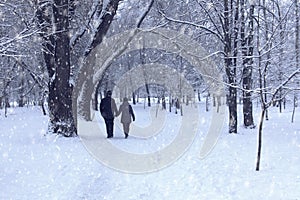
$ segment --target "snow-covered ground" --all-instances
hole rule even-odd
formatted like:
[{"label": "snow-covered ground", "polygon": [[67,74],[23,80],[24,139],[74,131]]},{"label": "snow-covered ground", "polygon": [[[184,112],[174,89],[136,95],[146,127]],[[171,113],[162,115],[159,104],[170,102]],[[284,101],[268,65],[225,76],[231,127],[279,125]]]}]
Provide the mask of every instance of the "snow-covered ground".
[{"label": "snow-covered ground", "polygon": [[[226,125],[213,151],[204,159],[199,159],[199,152],[210,123],[210,113],[204,111],[204,104],[200,104],[200,126],[195,141],[185,154],[172,165],[168,167],[153,173],[137,174],[122,173],[105,166],[96,160],[93,155],[89,154],[79,138],[65,138],[52,135],[45,135],[47,127],[48,118],[44,116],[38,107],[20,108],[10,108],[8,118],[4,118],[3,110],[0,110],[0,199],[92,199],[127,200],[144,199],[155,200],[166,199],[179,200],[186,199],[190,200],[209,199],[279,199],[290,200],[300,199],[300,122],[299,107],[296,113],[296,122],[291,124],[291,108],[287,108],[282,114],[278,113],[278,108],[271,108],[269,121],[265,122],[264,129],[261,168],[259,172],[255,171],[257,143],[257,129],[245,129],[239,124],[239,134],[228,134]],[[127,151],[146,153],[162,148],[171,141],[178,127],[176,126],[179,116],[172,113],[166,114],[171,120],[165,123],[166,127],[155,139],[138,140],[132,137],[125,140],[121,130],[116,128],[115,139],[109,140],[112,144]],[[149,117],[149,113],[144,110],[143,105],[134,106],[137,119],[135,124],[145,125]],[[103,121],[97,112],[96,118],[99,122],[99,126],[104,127]],[[255,119],[257,124],[259,113],[259,108],[255,108]]]}]

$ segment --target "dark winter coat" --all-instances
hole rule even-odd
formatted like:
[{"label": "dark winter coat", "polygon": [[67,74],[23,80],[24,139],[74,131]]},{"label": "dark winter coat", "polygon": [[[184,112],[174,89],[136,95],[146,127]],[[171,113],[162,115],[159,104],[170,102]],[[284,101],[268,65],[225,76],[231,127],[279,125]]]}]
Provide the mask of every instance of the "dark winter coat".
[{"label": "dark winter coat", "polygon": [[100,112],[103,118],[106,119],[114,119],[115,114],[119,113],[118,112],[116,104],[114,99],[109,96],[106,97],[101,100],[100,107]]},{"label": "dark winter coat", "polygon": [[135,116],[131,105],[126,101],[124,101],[120,106],[118,116],[121,112],[122,113],[121,118],[121,123],[126,124],[132,123],[131,122],[131,118],[132,116],[132,120],[135,121]]}]

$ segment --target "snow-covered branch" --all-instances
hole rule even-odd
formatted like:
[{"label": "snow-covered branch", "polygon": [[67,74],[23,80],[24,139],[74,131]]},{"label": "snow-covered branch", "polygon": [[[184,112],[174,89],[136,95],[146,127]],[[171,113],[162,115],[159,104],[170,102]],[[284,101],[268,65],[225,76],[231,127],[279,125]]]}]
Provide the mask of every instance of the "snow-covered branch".
[{"label": "snow-covered branch", "polygon": [[172,22],[176,22],[177,23],[189,25],[197,28],[200,28],[214,35],[218,38],[220,42],[224,43],[223,37],[217,32],[214,31],[202,25],[194,23],[194,22],[187,21],[183,20],[175,19],[166,15],[164,12],[159,9],[159,13],[166,19]]},{"label": "snow-covered branch", "polygon": [[288,76],[287,77],[281,84],[276,87],[273,93],[272,97],[270,101],[267,105],[268,108],[272,103],[276,97],[276,96],[282,88],[290,82],[296,75],[300,74],[300,68],[299,68],[293,72]]},{"label": "snow-covered branch", "polygon": [[71,37],[70,41],[70,45],[71,49],[72,49],[88,30],[91,29],[93,30],[93,27],[98,24],[98,26],[101,22],[102,21],[100,17],[99,19],[99,16],[103,8],[103,0],[99,0],[101,1],[93,1],[92,7],[91,8],[87,15],[88,15],[83,27],[79,27],[81,28]]}]

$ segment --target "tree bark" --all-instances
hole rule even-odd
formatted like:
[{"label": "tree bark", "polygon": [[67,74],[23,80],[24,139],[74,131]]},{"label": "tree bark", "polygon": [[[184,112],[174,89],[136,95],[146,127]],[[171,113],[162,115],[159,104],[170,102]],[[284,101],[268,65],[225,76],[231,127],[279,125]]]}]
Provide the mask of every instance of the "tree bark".
[{"label": "tree bark", "polygon": [[232,47],[231,34],[230,19],[229,0],[224,0],[224,44],[225,42],[224,49],[225,57],[224,62],[225,60],[225,66],[226,74],[228,79],[229,87],[229,92],[227,100],[228,100],[229,116],[229,133],[237,133],[237,99],[236,78],[236,66],[234,66],[232,57],[231,56],[233,51]]},{"label": "tree bark", "polygon": [[[69,81],[70,81],[70,52],[69,41],[70,43],[69,34],[69,17],[68,12],[69,8],[68,4],[68,0],[54,0],[53,9],[53,20],[55,29],[54,40],[54,50],[53,69],[55,69],[54,76],[50,81],[49,86],[49,102],[50,120],[49,131],[53,133],[60,134],[67,137],[76,135],[76,130],[72,112],[72,86]],[[52,63],[47,63],[50,68]]]},{"label": "tree bark", "polygon": [[19,76],[20,76],[20,83],[19,88],[20,86],[19,95],[19,99],[18,106],[20,107],[24,107],[25,105],[24,97],[25,89],[25,76],[24,78],[25,74],[24,69],[21,65],[22,70]]},{"label": "tree bark", "polygon": [[254,5],[250,6],[249,16],[250,14],[248,27],[249,29],[249,35],[246,39],[245,34],[245,21],[246,21],[244,17],[244,1],[242,0],[241,3],[241,11],[242,15],[241,19],[242,23],[241,30],[241,35],[242,55],[243,75],[242,79],[243,83],[243,106],[244,126],[246,127],[250,127],[250,128],[254,127],[253,114],[253,108],[251,91],[252,87],[252,79],[253,57],[252,59],[253,53],[253,41],[254,27],[253,25]]}]

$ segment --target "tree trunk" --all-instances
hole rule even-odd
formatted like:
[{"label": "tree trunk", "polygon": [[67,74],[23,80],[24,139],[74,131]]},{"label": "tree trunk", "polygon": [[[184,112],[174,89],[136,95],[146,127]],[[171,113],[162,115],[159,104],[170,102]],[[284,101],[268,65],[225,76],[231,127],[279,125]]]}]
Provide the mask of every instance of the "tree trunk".
[{"label": "tree trunk", "polygon": [[245,29],[244,8],[244,1],[242,1],[243,4],[241,5],[242,9],[241,13],[242,13],[241,39],[242,51],[243,59],[242,57],[243,71],[243,106],[244,126],[247,127],[254,127],[253,114],[252,96],[250,91],[252,88],[252,73],[253,57],[252,59],[253,53],[253,37],[254,27],[253,25],[254,5],[251,5],[249,15],[250,15],[248,28],[249,26],[249,35],[246,39],[245,34]]},{"label": "tree trunk", "polygon": [[294,94],[293,103],[293,107],[292,116],[291,123],[295,122],[294,121],[295,112],[297,105],[297,98],[295,92]]},{"label": "tree trunk", "polygon": [[[263,79],[263,87],[266,88],[267,88],[267,71],[268,67],[270,64],[271,57],[271,53],[269,49],[271,49],[272,45],[272,43],[267,43],[266,45],[267,53],[267,57],[265,65],[263,72],[264,72]],[[268,23],[264,23],[265,25],[265,41],[269,41],[270,38],[269,34],[270,30],[269,25]],[[265,9],[267,5],[266,4],[266,0],[263,0],[263,16],[265,20],[267,17],[267,9]],[[265,116],[266,120],[270,120],[269,119],[268,109],[266,107]],[[266,103],[268,99],[268,97],[267,92],[264,93],[264,99]]]},{"label": "tree trunk", "polygon": [[[278,91],[279,96],[278,94],[279,97],[278,102],[279,112],[282,113],[282,97],[283,99],[282,93],[282,89],[280,89],[279,93]],[[282,74],[281,76],[282,72],[280,72],[280,76],[279,81],[282,82]]]},{"label": "tree trunk", "polygon": [[229,133],[237,133],[237,98],[236,79],[236,67],[233,63],[233,59],[231,57],[232,53],[233,53],[231,37],[230,17],[231,13],[230,14],[229,4],[228,0],[224,0],[224,47],[225,59],[224,57],[226,74],[227,75],[229,86],[228,102],[229,114]]},{"label": "tree trunk", "polygon": [[236,98],[237,89],[235,87],[231,87],[230,85],[229,90],[228,100],[229,114],[229,133],[237,133],[237,96]]},{"label": "tree trunk", "polygon": [[9,100],[7,96],[5,96],[5,117],[7,117],[8,109],[10,107]]},{"label": "tree trunk", "polygon": [[165,95],[163,95],[162,98],[162,109],[165,110],[166,110],[166,106]]},{"label": "tree trunk", "polygon": [[183,115],[183,108],[181,103],[180,105],[180,111],[182,117]]},{"label": "tree trunk", "polygon": [[263,123],[265,115],[266,108],[263,106],[261,113],[260,120],[258,128],[258,143],[257,158],[256,167],[256,171],[259,171],[260,167],[261,156],[262,142],[262,133]]},{"label": "tree trunk", "polygon": [[213,97],[213,107],[216,107],[216,98],[214,94]]},{"label": "tree trunk", "polygon": [[0,97],[0,109],[3,109],[3,103],[2,100],[3,102],[3,97],[1,95]]},{"label": "tree trunk", "polygon": [[24,75],[25,77],[24,67],[20,67],[22,68],[22,70],[20,74],[20,80],[21,78],[19,88],[20,88],[19,93],[19,97],[18,106],[20,107],[24,107],[25,105],[24,99],[25,87],[25,79]]},{"label": "tree trunk", "polygon": [[41,104],[42,111],[44,116],[46,116],[47,115],[44,103],[44,101],[42,101]]},{"label": "tree trunk", "polygon": [[147,95],[148,108],[149,107],[151,107],[151,101],[150,94],[149,85],[150,84],[146,83],[145,84]]},{"label": "tree trunk", "polygon": [[[281,14],[281,8],[278,3],[276,3],[278,11],[279,28],[280,32],[279,34],[280,40],[280,47],[279,52],[280,50],[280,56],[283,56],[284,54],[284,46],[285,34],[285,30],[283,18],[284,18]],[[282,113],[283,94],[283,90],[284,89],[280,88],[279,93],[279,101],[278,99],[279,112]],[[279,73],[279,82],[282,82],[284,77],[283,78],[283,74],[282,70],[283,64],[282,59],[279,59],[279,64],[278,62],[279,69],[278,67]]]},{"label": "tree trunk", "polygon": [[209,110],[209,98],[210,94],[208,93],[206,97],[206,112],[210,111]]},{"label": "tree trunk", "polygon": [[169,112],[172,112],[172,96],[170,94],[169,99]]},{"label": "tree trunk", "polygon": [[219,113],[221,104],[222,104],[221,99],[221,97],[219,96],[217,96],[217,113]]},{"label": "tree trunk", "polygon": [[133,105],[136,105],[136,97],[135,92],[132,92]]},{"label": "tree trunk", "polygon": [[54,79],[51,80],[49,86],[49,102],[50,120],[49,131],[53,133],[61,134],[67,137],[76,135],[76,130],[74,121],[72,113],[72,87],[69,82],[70,78],[70,49],[69,45],[70,41],[68,27],[69,29],[69,17],[68,12],[69,8],[68,4],[68,0],[54,0],[53,11],[53,18],[55,25],[56,30],[54,38],[54,60],[53,67],[55,70],[55,74]]}]

